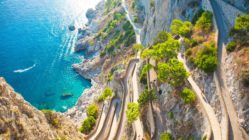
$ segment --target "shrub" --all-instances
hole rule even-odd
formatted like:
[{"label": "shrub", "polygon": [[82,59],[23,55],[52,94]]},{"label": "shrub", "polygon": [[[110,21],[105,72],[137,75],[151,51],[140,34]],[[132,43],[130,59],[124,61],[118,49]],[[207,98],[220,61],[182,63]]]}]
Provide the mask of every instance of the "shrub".
[{"label": "shrub", "polygon": [[158,66],[158,79],[163,82],[167,82],[171,85],[175,87],[180,86],[184,83],[188,76],[188,72],[185,69],[183,64],[176,59],[170,59],[168,63],[159,63]]},{"label": "shrub", "polygon": [[205,10],[202,9],[198,10],[198,11],[194,16],[192,20],[192,24],[196,24],[197,20],[200,18],[204,11]]},{"label": "shrub", "polygon": [[185,104],[190,104],[194,103],[196,99],[196,95],[195,94],[192,90],[188,88],[184,88],[184,89],[181,93],[181,95],[180,95],[183,100]]},{"label": "shrub", "polygon": [[104,92],[99,96],[98,101],[103,101],[107,99],[108,97],[112,97],[113,95],[112,89],[108,87],[106,88],[105,88]]},{"label": "shrub", "polygon": [[157,99],[157,97],[155,92],[151,90],[149,91],[150,90],[145,90],[144,92],[140,94],[138,101],[140,107],[144,107],[145,105],[151,101],[153,101]]},{"label": "shrub", "polygon": [[80,129],[80,132],[86,134],[88,134],[94,127],[96,123],[96,121],[94,117],[92,116],[89,117],[83,121],[82,125]]},{"label": "shrub", "polygon": [[236,18],[235,24],[234,27],[237,31],[238,30],[245,31],[249,37],[249,14],[245,14],[247,15],[242,15]]},{"label": "shrub", "polygon": [[139,20],[138,17],[135,17],[134,20],[135,23],[138,23]]},{"label": "shrub", "polygon": [[193,47],[197,45],[198,45],[198,44],[197,40],[193,39],[184,38],[184,45],[188,48]]},{"label": "shrub", "polygon": [[177,19],[173,20],[173,21],[170,28],[171,28],[172,33],[177,35],[186,36],[190,35],[192,29],[192,25],[191,22],[187,21],[184,22],[180,20]]},{"label": "shrub", "polygon": [[93,116],[96,120],[98,113],[98,109],[97,105],[93,104],[92,104],[88,106],[87,110],[87,114],[88,118],[90,116]]},{"label": "shrub", "polygon": [[56,113],[51,110],[42,110],[42,111],[44,114],[48,122],[48,123],[57,128],[60,126],[60,121]]},{"label": "shrub", "polygon": [[164,132],[160,134],[160,140],[173,140],[173,138],[171,134],[167,132]]},{"label": "shrub", "polygon": [[113,74],[111,72],[108,74],[108,78],[107,81],[112,81],[113,79]]},{"label": "shrub", "polygon": [[171,34],[167,32],[163,31],[161,32],[160,32],[154,40],[153,44],[156,45],[160,43],[163,43],[169,39],[172,38]]},{"label": "shrub", "polygon": [[167,116],[168,114],[168,118],[173,119],[174,118],[174,114],[171,110],[170,112],[168,112]]},{"label": "shrub", "polygon": [[196,62],[194,62],[197,67],[207,73],[215,72],[213,71],[216,69],[218,61],[217,60],[217,54],[216,49],[214,45],[214,43],[210,44],[212,45],[206,46],[200,50],[199,51],[197,54],[195,61]]},{"label": "shrub", "polygon": [[213,24],[212,26],[213,19],[212,21],[213,15],[210,11],[206,11],[204,12],[203,12],[201,16],[197,21],[195,26],[197,30],[201,30],[205,32],[206,32],[206,33],[211,31]]},{"label": "shrub", "polygon": [[136,103],[129,103],[128,106],[128,108],[126,112],[127,117],[128,121],[128,123],[131,123],[138,119],[139,115],[140,115],[139,110],[139,105]]},{"label": "shrub", "polygon": [[236,48],[236,42],[235,41],[231,41],[230,44],[229,42],[226,48],[227,52],[233,52]]}]

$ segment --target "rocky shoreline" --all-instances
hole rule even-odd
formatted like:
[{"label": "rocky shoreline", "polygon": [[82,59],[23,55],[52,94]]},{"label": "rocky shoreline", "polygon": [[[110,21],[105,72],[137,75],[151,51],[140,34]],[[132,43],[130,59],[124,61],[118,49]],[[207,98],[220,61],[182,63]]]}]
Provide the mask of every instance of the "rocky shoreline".
[{"label": "rocky shoreline", "polygon": [[73,64],[72,67],[76,72],[80,74],[83,78],[91,80],[91,82],[92,86],[88,89],[84,90],[82,94],[79,98],[75,106],[69,109],[64,113],[62,114],[69,118],[79,127],[81,126],[82,120],[83,120],[87,117],[86,114],[86,110],[87,106],[93,102],[99,95],[103,89],[104,87],[98,77],[102,70],[101,63],[103,63],[103,60],[99,58],[99,52],[102,48],[102,44],[97,44],[93,45],[88,41],[97,33],[98,29],[99,22],[99,18],[104,12],[104,1],[100,1],[96,6],[95,10],[93,9],[88,9],[86,15],[88,19],[88,23],[82,29],[78,29],[80,35],[78,36],[78,40],[76,44],[75,49],[77,51],[82,51],[82,50],[86,52],[86,55],[89,55],[96,54],[96,55],[89,59],[87,59],[82,62],[77,64]]}]

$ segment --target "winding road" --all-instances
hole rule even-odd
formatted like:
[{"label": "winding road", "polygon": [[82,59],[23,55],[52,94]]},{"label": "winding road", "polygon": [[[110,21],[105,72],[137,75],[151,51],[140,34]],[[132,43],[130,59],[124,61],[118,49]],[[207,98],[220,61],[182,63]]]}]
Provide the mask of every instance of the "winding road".
[{"label": "winding road", "polygon": [[[205,115],[206,114],[208,119],[211,126],[212,131],[214,140],[222,140],[221,128],[220,127],[218,119],[216,117],[215,113],[213,109],[210,105],[210,104],[206,102],[204,95],[203,95],[201,90],[197,84],[196,84],[191,75],[188,78],[188,80],[196,94],[199,101],[201,105],[205,111]],[[186,60],[183,58],[181,53],[179,53],[177,57],[179,61],[183,63],[186,70],[189,72],[189,70],[186,64]]]},{"label": "winding road", "polygon": [[114,139],[118,140],[122,138],[123,134],[125,134],[125,127],[126,123],[124,122],[127,122],[126,113],[127,107],[129,100],[129,85],[128,81],[129,77],[131,77],[133,69],[135,65],[139,60],[137,59],[132,59],[129,63],[127,68],[125,76],[123,80],[124,86],[124,97],[122,101],[123,102],[122,105],[120,120],[115,138]]},{"label": "winding road", "polygon": [[[216,77],[221,91],[221,94],[223,98],[226,108],[228,114],[230,123],[229,138],[234,140],[238,140],[249,139],[247,134],[243,131],[243,128],[241,128],[239,122],[238,123],[239,117],[238,119],[237,113],[234,106],[224,79],[224,75],[223,65],[225,53],[224,48],[225,50],[225,45],[227,41],[228,35],[228,28],[225,23],[222,12],[220,7],[217,3],[216,0],[211,0],[210,2],[213,10],[216,21],[219,34],[218,35],[218,58],[219,62],[217,70],[215,73],[215,79]],[[243,136],[244,133],[244,138]]]}]

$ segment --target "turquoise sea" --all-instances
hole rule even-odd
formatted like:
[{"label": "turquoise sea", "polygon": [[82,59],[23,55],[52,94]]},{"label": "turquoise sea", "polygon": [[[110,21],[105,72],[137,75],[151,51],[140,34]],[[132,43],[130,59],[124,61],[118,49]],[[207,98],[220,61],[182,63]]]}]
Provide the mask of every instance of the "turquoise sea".
[{"label": "turquoise sea", "polygon": [[[77,31],[70,32],[67,27],[70,25],[74,25],[77,27],[81,27],[86,21],[85,13],[88,8],[93,7],[97,4],[99,0],[26,0],[0,0],[0,76],[5,78],[9,84],[27,100],[33,105],[39,109],[51,109],[63,112],[74,105],[77,101],[83,90],[91,86],[90,81],[84,79],[71,69],[71,64],[82,61],[84,58],[84,54],[75,54],[73,48],[77,38]],[[62,99],[61,95],[66,93],[73,94],[72,98]]]}]

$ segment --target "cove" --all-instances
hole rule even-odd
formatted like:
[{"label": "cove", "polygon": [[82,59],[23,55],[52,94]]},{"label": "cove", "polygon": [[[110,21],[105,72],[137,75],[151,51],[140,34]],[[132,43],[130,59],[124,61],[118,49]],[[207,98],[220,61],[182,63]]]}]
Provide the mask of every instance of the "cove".
[{"label": "cove", "polygon": [[[89,80],[84,79],[73,70],[71,66],[84,60],[84,54],[80,54],[74,53],[74,46],[78,37],[77,29],[87,22],[85,15],[88,8],[93,8],[100,0],[52,0],[0,0],[0,72],[0,76],[5,78],[7,82],[29,102],[37,108],[40,109],[50,109],[63,112],[72,107],[77,101],[79,97],[85,89],[90,87],[91,85]],[[76,26],[76,30],[71,32],[68,28],[71,24]],[[62,95],[69,95],[67,94],[73,95],[67,98],[61,98]]]}]

